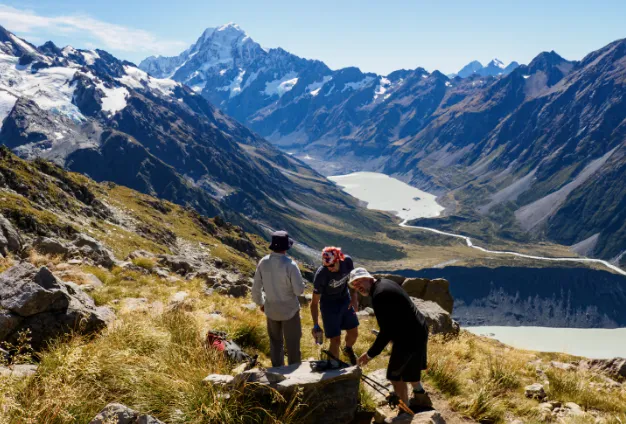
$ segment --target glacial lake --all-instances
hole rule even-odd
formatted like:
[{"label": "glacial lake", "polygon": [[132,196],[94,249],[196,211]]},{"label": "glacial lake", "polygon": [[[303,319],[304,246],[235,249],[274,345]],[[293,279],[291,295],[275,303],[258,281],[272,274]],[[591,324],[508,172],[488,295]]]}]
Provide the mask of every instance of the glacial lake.
[{"label": "glacial lake", "polygon": [[[626,328],[610,329],[596,329],[533,327],[483,326],[479,327],[462,327],[476,334],[489,336],[511,346],[522,349],[546,352],[561,352],[591,358],[609,358],[618,356],[626,357]],[[367,208],[392,212],[405,220],[439,216],[444,208],[436,202],[436,196],[418,189],[385,174],[369,172],[359,172],[350,174],[328,177],[349,194],[358,199],[367,203]]]},{"label": "glacial lake", "polygon": [[371,172],[357,172],[350,174],[327,177],[346,192],[362,201],[367,202],[367,208],[385,211],[393,212],[402,219],[409,219],[435,217],[440,215],[444,208],[436,202],[436,196],[413,187],[397,179],[384,174]]},{"label": "glacial lake", "polygon": [[617,357],[626,357],[626,328],[608,329],[551,328],[547,327],[516,327],[494,326],[483,326],[479,327],[462,327],[475,334],[493,338],[507,345],[522,349],[545,352],[561,352],[584,357],[601,359]]}]

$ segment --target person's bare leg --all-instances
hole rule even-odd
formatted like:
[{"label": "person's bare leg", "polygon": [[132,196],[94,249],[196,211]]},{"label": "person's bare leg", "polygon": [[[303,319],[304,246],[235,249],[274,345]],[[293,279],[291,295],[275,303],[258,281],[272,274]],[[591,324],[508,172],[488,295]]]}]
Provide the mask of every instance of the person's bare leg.
[{"label": "person's bare leg", "polygon": [[358,327],[349,330],[347,330],[345,338],[345,346],[348,347],[353,347],[358,337]]},{"label": "person's bare leg", "polygon": [[408,383],[412,386],[413,390],[419,391],[424,390],[424,389],[420,381],[416,381],[418,382],[410,382]]},{"label": "person's bare leg", "polygon": [[339,358],[339,352],[341,341],[341,336],[337,336],[330,339],[330,345],[329,350],[334,357]]},{"label": "person's bare leg", "polygon": [[408,395],[408,387],[406,382],[400,381],[392,381],[392,386],[393,384],[394,391],[399,398],[406,404],[408,405],[409,400]]}]

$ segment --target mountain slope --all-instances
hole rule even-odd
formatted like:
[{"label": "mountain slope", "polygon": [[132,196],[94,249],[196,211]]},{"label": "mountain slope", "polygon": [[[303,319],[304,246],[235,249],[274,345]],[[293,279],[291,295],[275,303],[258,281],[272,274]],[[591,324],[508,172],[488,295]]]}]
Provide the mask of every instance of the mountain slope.
[{"label": "mountain slope", "polygon": [[102,50],[88,51],[68,47],[61,49],[49,42],[37,49],[3,30],[7,40],[0,55],[0,110],[3,123],[0,133],[0,142],[26,158],[42,157],[102,181],[111,181],[194,208],[207,215],[225,214],[231,220],[250,229],[287,227],[303,242],[319,248],[322,242],[309,227],[315,222],[316,230],[322,224],[330,233],[335,227],[340,235],[380,230],[386,218],[359,208],[357,202],[300,161],[278,150],[266,141],[222,113],[188,87],[168,79],[153,78],[130,63],[118,60]]}]

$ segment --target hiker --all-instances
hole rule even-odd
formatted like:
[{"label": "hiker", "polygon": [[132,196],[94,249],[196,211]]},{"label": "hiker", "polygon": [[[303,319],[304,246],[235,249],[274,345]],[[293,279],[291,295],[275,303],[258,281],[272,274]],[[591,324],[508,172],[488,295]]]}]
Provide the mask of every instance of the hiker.
[{"label": "hiker", "polygon": [[300,304],[298,298],[305,291],[305,285],[296,262],[285,254],[293,246],[293,241],[285,230],[272,233],[272,239],[269,249],[273,252],[261,259],[256,268],[252,290],[252,296],[253,300],[265,314],[267,319],[267,326],[270,342],[270,354],[272,366],[284,366],[284,345],[286,344],[289,365],[301,362],[300,340],[302,335],[300,316]]},{"label": "hiker", "polygon": [[386,377],[392,383],[395,393],[405,404],[409,405],[407,382],[413,387],[413,404],[422,405],[426,402],[430,402],[421,383],[421,372],[426,369],[427,358],[428,327],[423,315],[419,311],[406,292],[399,284],[387,279],[374,279],[365,268],[356,268],[350,273],[349,286],[364,296],[371,296],[374,311],[380,330],[374,343],[367,352],[359,357],[358,362],[359,366],[365,366],[370,360],[379,355],[390,341],[393,345]]},{"label": "hiker", "polygon": [[322,265],[318,269],[314,278],[314,289],[310,309],[314,326],[312,332],[314,338],[323,332],[319,325],[318,312],[321,311],[323,325],[326,336],[330,341],[329,351],[338,359],[341,340],[341,331],[346,330],[344,353],[349,359],[352,365],[356,365],[357,358],[353,350],[353,346],[358,338],[358,329],[359,323],[356,313],[358,309],[358,298],[355,292],[349,289],[347,284],[350,273],[354,268],[352,258],[342,253],[341,248],[333,247],[325,247],[322,252]]}]

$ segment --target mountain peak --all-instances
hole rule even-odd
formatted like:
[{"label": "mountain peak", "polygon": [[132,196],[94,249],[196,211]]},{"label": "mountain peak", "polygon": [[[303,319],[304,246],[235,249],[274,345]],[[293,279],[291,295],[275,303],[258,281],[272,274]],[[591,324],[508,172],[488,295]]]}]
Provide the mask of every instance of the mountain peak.
[{"label": "mountain peak", "polygon": [[505,63],[500,60],[496,58],[495,58],[491,60],[487,66],[488,67],[492,66],[495,67],[502,69],[506,68],[505,67]]}]

